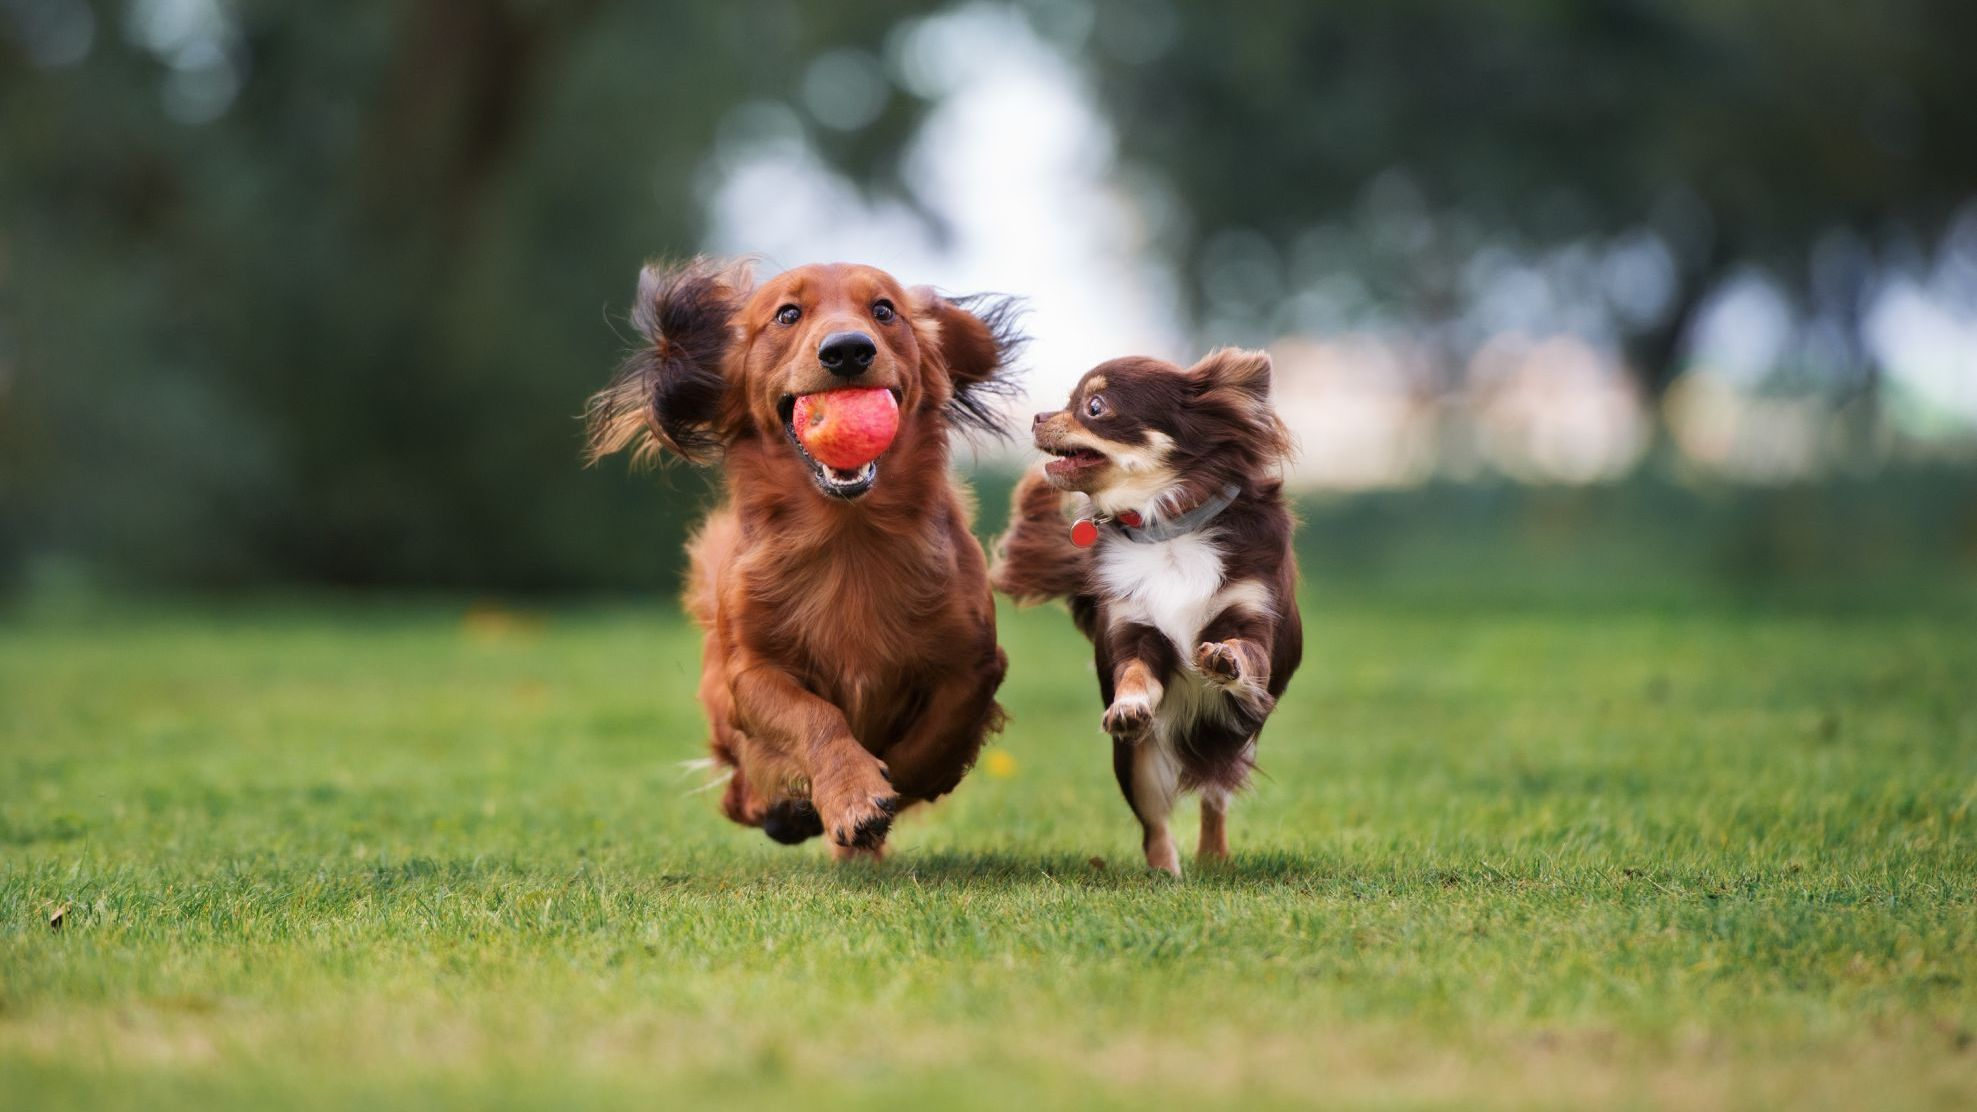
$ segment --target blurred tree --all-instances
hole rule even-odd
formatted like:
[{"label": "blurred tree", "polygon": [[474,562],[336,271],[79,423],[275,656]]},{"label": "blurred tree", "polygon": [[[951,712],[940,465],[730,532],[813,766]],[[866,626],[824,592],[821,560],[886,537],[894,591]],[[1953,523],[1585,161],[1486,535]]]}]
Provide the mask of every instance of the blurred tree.
[{"label": "blurred tree", "polygon": [[[579,471],[579,412],[617,357],[614,333],[643,257],[690,254],[701,237],[696,177],[733,104],[792,97],[807,58],[832,47],[874,48],[887,27],[875,3],[642,4],[621,0],[424,0],[323,6],[178,0],[90,6],[79,0],[0,0],[0,300],[0,550],[70,553],[133,577],[216,583],[282,577],[329,583],[412,583],[505,588],[668,583],[703,480],[681,469],[653,478]],[[825,150],[882,183],[921,106],[894,94],[871,125]]]},{"label": "blurred tree", "polygon": [[[518,588],[669,583],[703,479],[679,469],[655,479],[577,469],[580,405],[617,356],[612,329],[644,256],[689,253],[701,239],[704,168],[742,141],[751,102],[810,103],[809,143],[868,188],[902,191],[897,161],[925,106],[878,73],[878,106],[804,96],[880,56],[898,13],[875,0],[636,3],[632,0],[364,0],[326,10],[256,0],[0,0],[0,461],[0,576],[24,552],[69,554],[133,576],[194,583],[265,579]],[[1128,162],[1212,332],[1393,316],[1438,346],[1451,369],[1490,325],[1475,305],[1526,259],[1557,256],[1568,295],[1592,302],[1653,395],[1666,388],[1699,305],[1741,263],[1762,262],[1840,330],[1839,370],[1872,382],[1858,319],[1892,243],[1932,243],[1950,210],[1977,191],[1977,73],[1962,56],[1977,36],[1977,6],[1957,0],[1585,0],[1261,0],[1235,8],[1186,0],[1032,1],[1033,22],[1088,67]]]},{"label": "blurred tree", "polygon": [[1168,224],[1165,244],[1192,276],[1192,302],[1206,317],[1276,327],[1273,315],[1311,290],[1364,289],[1366,305],[1431,330],[1450,326],[1464,305],[1465,266],[1488,250],[1633,252],[1616,263],[1637,269],[1605,313],[1649,397],[1659,397],[1678,371],[1679,348],[1705,298],[1737,265],[1760,263],[1846,338],[1827,372],[1870,387],[1874,370],[1860,331],[1877,264],[1874,247],[1934,245],[1954,210],[1977,194],[1976,4],[1955,0],[1504,0],[1487,4],[1452,0],[1265,0],[1236,7],[1184,0],[1095,0],[1089,25],[1039,3],[1036,23],[1084,56],[1116,124],[1123,155],[1169,186],[1185,218]]}]

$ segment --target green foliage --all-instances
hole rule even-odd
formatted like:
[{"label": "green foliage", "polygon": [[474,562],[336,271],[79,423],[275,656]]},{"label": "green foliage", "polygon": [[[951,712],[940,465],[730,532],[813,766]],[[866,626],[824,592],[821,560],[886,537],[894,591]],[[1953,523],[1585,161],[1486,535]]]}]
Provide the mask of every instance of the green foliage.
[{"label": "green foliage", "polygon": [[[114,581],[210,586],[279,582],[543,591],[668,586],[707,481],[682,468],[654,477],[578,467],[579,411],[627,342],[621,320],[642,258],[690,253],[702,238],[704,173],[738,142],[734,107],[800,101],[809,65],[827,51],[880,62],[899,13],[884,4],[643,4],[620,0],[230,5],[245,81],[228,111],[203,125],[173,122],[160,102],[168,67],[125,26],[138,5],[96,4],[94,47],[81,62],[38,68],[21,29],[63,2],[0,0],[0,410],[0,590],[31,557]],[[1372,311],[1446,322],[1463,263],[1485,243],[1559,244],[1654,229],[1677,255],[1682,290],[1658,322],[1637,322],[1650,349],[1638,365],[1666,379],[1674,338],[1720,268],[1741,257],[1797,260],[1828,227],[1926,242],[1977,177],[1969,131],[1971,4],[1905,0],[1886,4],[1445,2],[1219,5],[1111,1],[1030,7],[1039,25],[1089,69],[1131,167],[1152,167],[1174,188],[1163,248],[1208,277],[1207,243],[1232,227],[1259,232],[1284,264],[1281,282],[1232,286],[1242,304],[1268,316],[1314,274],[1362,282]],[[898,153],[926,107],[883,75],[884,104],[868,127],[808,127],[808,141],[871,190],[900,191]],[[1387,213],[1433,241],[1392,268],[1308,231],[1350,221],[1369,183],[1398,167],[1418,189],[1417,205]],[[1842,250],[1841,301],[1872,270]]]},{"label": "green foliage", "polygon": [[[103,18],[96,47],[80,65],[40,71],[13,57],[0,67],[0,203],[29,217],[0,231],[0,343],[0,377],[13,355],[17,382],[0,381],[0,434],[10,478],[0,489],[0,539],[37,552],[67,553],[136,581],[223,584],[279,578],[341,584],[405,583],[533,588],[666,583],[702,480],[627,478],[621,464],[583,473],[579,419],[587,394],[606,380],[630,332],[621,322],[642,260],[693,253],[703,224],[696,186],[728,108],[755,98],[790,99],[808,58],[829,46],[874,46],[884,29],[867,4],[775,9],[689,4],[426,3],[239,7],[251,72],[236,104],[216,121],[191,127],[168,120],[160,104],[161,65]],[[862,140],[830,148],[880,182],[919,105],[897,94]]]},{"label": "green foliage", "polygon": [[[1168,173],[1201,217],[1202,232],[1243,225],[1285,237],[1353,205],[1366,181],[1397,165],[1418,174],[1432,204],[1452,204],[1490,228],[1548,239],[1640,225],[1671,188],[1692,189],[1739,248],[1802,252],[1813,234],[1839,222],[1877,233],[1889,218],[1939,222],[1970,197],[1977,152],[1953,139],[1967,126],[1972,77],[1960,49],[1973,27],[1970,8],[1953,0],[1904,0],[1875,7],[1777,0],[1465,4],[1431,0],[1348,0],[1320,5],[1277,0],[1244,8],[1239,19],[1209,4],[1098,3],[1097,45],[1085,53],[1100,73],[1127,152]],[[1125,24],[1145,21],[1149,9],[1168,9],[1173,26],[1151,60],[1109,49]],[[1544,203],[1562,192],[1565,208]]]},{"label": "green foliage", "polygon": [[954,798],[902,821],[891,863],[846,871],[727,824],[678,763],[702,753],[692,696],[698,639],[670,612],[284,604],[29,617],[0,636],[0,1085],[15,1104],[159,1105],[708,1103],[834,1107],[925,1098],[966,1107],[1214,1102],[1956,1106],[1977,1082],[1972,790],[1977,748],[1970,599],[1879,609],[1709,607],[1692,594],[1649,603],[1588,597],[1569,607],[1437,602],[1317,579],[1305,604],[1312,652],[1263,743],[1264,779],[1234,813],[1235,862],[1170,883],[1138,868],[1135,830],[1112,782],[1083,645],[1055,609],[1005,614],[1012,726]]},{"label": "green foliage", "polygon": [[[1761,263],[1840,327],[1857,334],[1877,261],[1907,266],[1932,245],[1977,182],[1977,145],[1968,142],[1977,82],[1965,45],[1977,37],[1977,8],[1957,0],[1904,0],[1872,5],[1788,0],[1463,3],[1458,0],[1273,0],[1241,7],[1157,0],[1098,0],[1086,60],[1118,132],[1123,156],[1165,181],[1181,212],[1165,229],[1166,248],[1185,264],[1195,305],[1220,313],[1272,315],[1295,295],[1338,278],[1369,287],[1359,314],[1418,328],[1447,326],[1477,293],[1461,288],[1463,268],[1489,249],[1590,248],[1652,232],[1674,256],[1674,295],[1652,316],[1608,315],[1656,392],[1678,371],[1676,346],[1704,295],[1738,264]],[[1260,233],[1284,272],[1273,280],[1230,268],[1213,243],[1224,232]],[[1047,5],[1034,5],[1043,28],[1062,27]]]}]

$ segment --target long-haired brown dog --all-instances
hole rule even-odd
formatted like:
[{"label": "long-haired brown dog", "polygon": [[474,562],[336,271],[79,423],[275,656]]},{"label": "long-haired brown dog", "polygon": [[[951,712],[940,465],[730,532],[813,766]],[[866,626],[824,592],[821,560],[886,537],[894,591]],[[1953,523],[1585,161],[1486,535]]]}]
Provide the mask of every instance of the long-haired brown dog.
[{"label": "long-haired brown dog", "polygon": [[1248,782],[1260,731],[1302,656],[1291,523],[1279,473],[1290,448],[1289,434],[1269,403],[1271,362],[1263,352],[1223,349],[1187,370],[1146,357],[1112,360],[1084,375],[1064,410],[1035,417],[1035,443],[1054,458],[1025,477],[1015,493],[1011,528],[1001,542],[995,585],[1020,601],[1068,599],[1075,621],[1094,645],[1106,730],[1113,737],[1114,773],[1143,830],[1143,847],[1150,867],[1179,874],[1179,856],[1167,824],[1179,790],[1198,787],[1202,796],[1199,857],[1227,857],[1226,812],[1230,796]]},{"label": "long-haired brown dog", "polygon": [[[713,757],[732,772],[722,804],[728,817],[789,845],[824,833],[836,858],[881,854],[894,814],[913,802],[933,800],[956,787],[1002,714],[993,697],[1005,673],[982,550],[970,531],[971,505],[948,476],[950,429],[996,429],[990,395],[1000,390],[1017,337],[1007,299],[947,299],[870,267],[840,264],[800,267],[755,285],[746,265],[697,260],[671,269],[649,265],[642,274],[633,320],[645,341],[588,407],[591,458],[629,448],[641,459],[669,450],[694,463],[721,463],[728,492],[691,541],[685,604],[705,633],[699,696],[710,721]],[[893,390],[901,414],[897,436],[879,460],[850,472],[827,467],[801,448],[790,423],[798,396],[847,386]]]}]

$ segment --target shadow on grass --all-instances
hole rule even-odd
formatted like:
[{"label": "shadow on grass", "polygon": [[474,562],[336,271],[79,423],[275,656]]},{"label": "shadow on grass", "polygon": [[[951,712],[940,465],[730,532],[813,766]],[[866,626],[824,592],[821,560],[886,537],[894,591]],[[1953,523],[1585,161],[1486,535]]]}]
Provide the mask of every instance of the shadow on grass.
[{"label": "shadow on grass", "polygon": [[1371,895],[1438,889],[1515,889],[1556,883],[1515,865],[1508,871],[1476,861],[1407,862],[1358,860],[1279,851],[1239,852],[1227,861],[1206,865],[1187,859],[1180,879],[1147,868],[1137,855],[1104,858],[1065,853],[1032,854],[1005,850],[901,852],[882,863],[834,863],[813,842],[802,849],[739,861],[720,853],[691,853],[686,856],[577,863],[575,869],[539,862],[420,859],[362,870],[352,880],[378,890],[471,884],[492,879],[552,886],[630,885],[642,890],[786,891],[793,884],[826,888],[850,888],[875,894],[901,889],[1082,888],[1097,890],[1303,891]]},{"label": "shadow on grass", "polygon": [[[923,888],[1072,887],[1103,891],[1295,892],[1361,899],[1450,894],[1458,890],[1529,894],[1569,888],[1582,894],[1599,891],[1617,895],[1654,888],[1666,894],[1670,883],[1704,892],[1721,887],[1720,880],[1588,862],[1562,869],[1543,860],[1517,859],[1500,866],[1476,856],[1358,858],[1267,850],[1237,853],[1227,861],[1206,865],[1185,858],[1180,879],[1147,868],[1137,856],[1100,859],[1068,854],[1033,855],[1004,851],[903,853],[882,864],[837,865],[819,858],[765,871],[759,877],[767,886],[800,878],[879,893],[907,886]],[[728,867],[722,879],[729,885],[750,883]]]},{"label": "shadow on grass", "polygon": [[1138,857],[1104,858],[1062,854],[1034,855],[1003,851],[903,853],[880,865],[816,863],[819,871],[842,883],[873,888],[889,888],[903,884],[962,887],[981,885],[1072,885],[1102,888],[1160,888],[1178,885],[1211,889],[1234,889],[1331,886],[1347,879],[1334,864],[1291,854],[1239,854],[1228,861],[1205,867],[1189,861],[1180,880],[1149,869]]}]

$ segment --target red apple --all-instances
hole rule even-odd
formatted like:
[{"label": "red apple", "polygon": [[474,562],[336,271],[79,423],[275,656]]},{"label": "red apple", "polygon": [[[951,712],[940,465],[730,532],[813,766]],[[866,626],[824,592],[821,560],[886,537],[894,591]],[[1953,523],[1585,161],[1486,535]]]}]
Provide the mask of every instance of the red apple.
[{"label": "red apple", "polygon": [[843,389],[803,395],[796,399],[792,424],[798,440],[812,457],[832,468],[849,471],[862,467],[884,452],[897,434],[899,419],[897,403],[889,388]]}]

